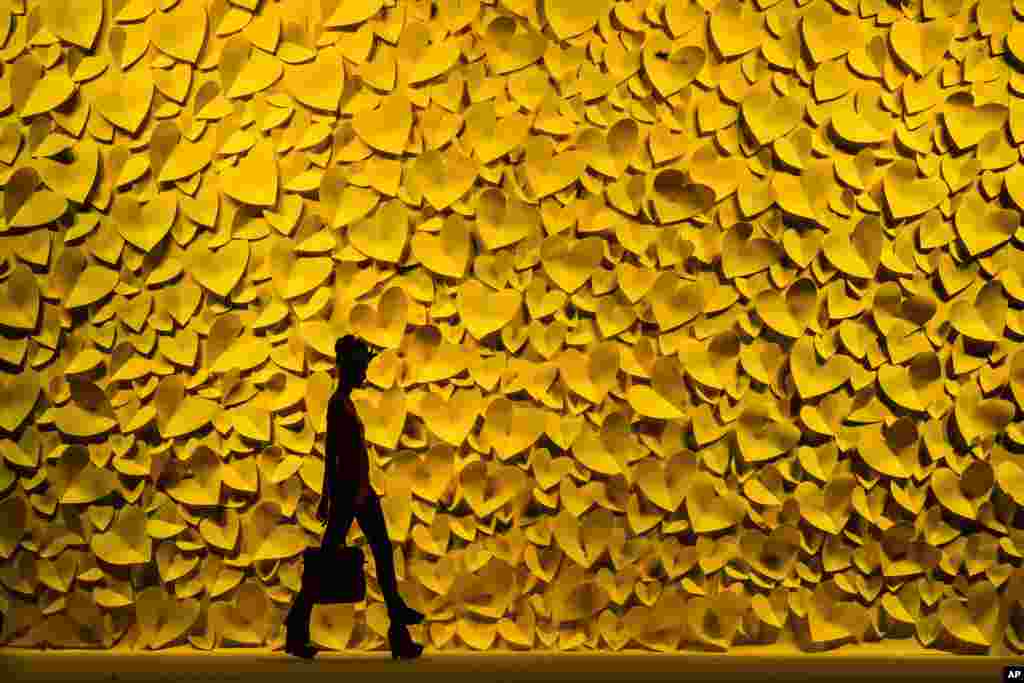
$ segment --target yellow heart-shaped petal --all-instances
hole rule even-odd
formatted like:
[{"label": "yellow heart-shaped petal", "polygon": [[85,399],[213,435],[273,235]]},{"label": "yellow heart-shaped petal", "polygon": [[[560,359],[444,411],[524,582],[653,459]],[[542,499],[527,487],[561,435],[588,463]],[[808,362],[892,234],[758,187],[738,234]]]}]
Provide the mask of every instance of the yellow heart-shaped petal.
[{"label": "yellow heart-shaped petal", "polygon": [[369,146],[383,152],[398,155],[404,153],[413,125],[413,114],[410,100],[406,96],[399,93],[393,93],[382,100],[381,104],[377,109],[359,111],[353,118],[352,126],[357,135]]},{"label": "yellow heart-shaped petal", "polygon": [[404,428],[408,412],[404,391],[396,386],[384,392],[377,391],[365,392],[366,398],[352,399],[360,416],[365,416],[365,436],[367,440],[384,448],[395,449]]},{"label": "yellow heart-shaped petal", "polygon": [[63,69],[53,69],[45,74],[35,85],[29,97],[25,102],[19,114],[24,118],[48,112],[62,105],[73,95],[77,86]]},{"label": "yellow heart-shaped petal", "polygon": [[659,276],[650,293],[652,310],[659,326],[664,332],[691,321],[704,311],[704,294],[701,290],[700,285],[686,281],[671,273],[666,272]]},{"label": "yellow heart-shaped petal", "polygon": [[649,175],[647,195],[656,215],[659,224],[669,224],[690,219],[707,211],[715,204],[715,190],[705,184],[687,182],[685,174],[681,170],[669,168]]},{"label": "yellow heart-shaped petal", "polygon": [[747,505],[741,496],[732,490],[723,496],[713,476],[705,472],[698,472],[690,482],[685,499],[688,514],[692,522],[694,531],[698,533],[710,533],[730,528],[740,522],[746,513]]},{"label": "yellow heart-shaped petal", "polygon": [[792,96],[779,96],[771,87],[769,79],[764,79],[752,88],[742,102],[741,109],[744,121],[759,144],[766,145],[790,132],[799,124],[804,111],[803,105]]},{"label": "yellow heart-shaped petal", "polygon": [[495,292],[477,280],[470,280],[459,287],[456,302],[459,315],[466,328],[476,339],[481,340],[489,334],[500,329],[509,323],[520,311],[522,303],[522,294],[514,290],[502,290]]},{"label": "yellow heart-shaped petal", "polygon": [[[238,71],[230,83],[224,96],[230,99],[245,97],[265,90],[278,81],[284,73],[284,66],[279,58],[268,51],[252,50],[245,59],[246,52],[231,53],[230,57],[238,59]],[[233,68],[234,64],[227,59],[227,54],[220,64],[222,71],[230,64]]]},{"label": "yellow heart-shaped petal", "polygon": [[723,0],[711,11],[709,26],[711,36],[722,55],[726,57],[736,56],[754,49],[760,45],[763,35],[761,15],[751,5],[743,3],[738,0]]},{"label": "yellow heart-shaped petal", "polygon": [[439,234],[435,236],[425,232],[417,232],[413,237],[410,244],[413,255],[433,272],[446,277],[461,279],[465,273],[472,249],[470,226],[466,220],[457,214],[450,214],[445,218]]},{"label": "yellow heart-shaped petal", "polygon": [[544,13],[550,27],[559,40],[567,40],[593,28],[601,16],[607,13],[609,2],[605,0],[597,0],[593,2],[581,3],[574,0],[544,0]]},{"label": "yellow heart-shaped petal", "polygon": [[949,19],[939,19],[927,22],[919,22],[908,19],[903,19],[894,23],[889,32],[889,39],[894,53],[918,76],[923,76],[940,62],[955,34],[955,27]]},{"label": "yellow heart-shaped petal", "polygon": [[752,462],[769,460],[789,451],[800,441],[801,431],[798,426],[782,418],[777,411],[763,405],[748,404],[738,418],[736,431],[737,443],[745,458]]},{"label": "yellow heart-shaped petal", "polygon": [[836,355],[823,364],[818,362],[811,337],[801,336],[794,345],[790,357],[790,368],[794,382],[801,397],[806,399],[825,394],[839,387],[849,379],[852,371],[853,361],[848,356]]},{"label": "yellow heart-shaped petal", "polygon": [[975,382],[968,382],[956,399],[954,412],[957,426],[967,445],[982,437],[1001,433],[1011,421],[1015,411],[1013,404],[1009,401],[998,399],[983,400],[980,389]]},{"label": "yellow heart-shaped petal", "polygon": [[538,199],[559,191],[579,179],[587,164],[586,154],[581,150],[571,150],[556,154],[555,145],[551,138],[537,136],[529,138],[526,142],[525,162],[525,174],[530,187]]},{"label": "yellow heart-shaped petal", "polygon": [[193,246],[189,251],[191,258],[187,268],[194,279],[204,287],[222,297],[227,297],[231,291],[240,282],[249,262],[250,251],[248,240],[232,240],[214,252],[204,244]]},{"label": "yellow heart-shaped petal", "polygon": [[336,112],[340,102],[345,82],[345,71],[341,54],[337,49],[332,48],[319,51],[314,60],[302,64],[290,65],[285,69],[283,83],[286,90],[297,100],[307,106],[327,112]]},{"label": "yellow heart-shaped petal", "polygon": [[21,330],[34,330],[42,312],[41,301],[41,294],[35,277],[27,265],[17,261],[3,286],[2,293],[0,297],[0,314],[6,326]]},{"label": "yellow heart-shaped petal", "polygon": [[399,287],[389,287],[381,296],[375,309],[366,303],[359,303],[349,311],[349,322],[356,332],[374,344],[386,348],[397,348],[402,340],[408,320],[409,308],[409,299],[404,290]]},{"label": "yellow heart-shaped petal", "polygon": [[115,521],[109,532],[93,535],[89,545],[98,558],[115,565],[128,565],[147,564],[152,558],[152,541],[146,534],[146,514],[142,508],[134,505],[127,505],[118,511]]},{"label": "yellow heart-shaped petal", "polygon": [[69,205],[63,196],[39,186],[40,175],[32,166],[24,166],[9,176],[4,188],[5,215],[9,227],[16,228],[34,227],[54,222],[64,214]]},{"label": "yellow heart-shaped petal", "polygon": [[[198,506],[210,506],[219,504],[223,477],[223,463],[207,448],[203,448],[193,455],[187,463],[177,464],[171,483],[166,490],[169,497],[179,503]],[[218,404],[193,397],[186,397],[170,420],[165,439],[189,433],[209,422],[211,416],[209,408]],[[198,402],[206,402],[198,408]],[[205,409],[206,415],[200,415]]]},{"label": "yellow heart-shaped petal", "polygon": [[999,618],[1001,599],[996,587],[989,581],[980,581],[973,584],[968,591],[966,604],[955,598],[946,598],[940,602],[937,614],[942,625],[951,633],[961,640],[977,645],[990,647],[995,639],[1001,637]]},{"label": "yellow heart-shaped petal", "polygon": [[723,274],[728,278],[748,276],[766,269],[781,259],[782,251],[777,243],[769,239],[753,237],[753,226],[747,223],[740,223],[728,230],[722,242],[722,262]]},{"label": "yellow heart-shaped petal", "polygon": [[211,607],[207,618],[213,622],[212,627],[221,635],[234,641],[249,645],[262,645],[266,637],[271,613],[270,600],[259,582],[255,578],[244,581],[239,587],[232,602],[220,602]]},{"label": "yellow heart-shaped petal", "polygon": [[1009,116],[1009,107],[993,101],[980,106],[975,106],[974,97],[968,92],[961,92],[950,96],[945,103],[943,118],[950,136],[959,149],[964,149],[977,145],[989,132],[1000,129],[1006,122]]},{"label": "yellow heart-shaped petal", "polygon": [[873,278],[881,261],[882,252],[886,243],[881,220],[875,216],[868,216],[861,220],[852,230],[836,229],[829,232],[822,242],[823,249],[830,262],[842,271],[854,277],[868,279]]},{"label": "yellow heart-shaped petal", "polygon": [[266,138],[260,138],[259,142],[233,167],[229,167],[221,172],[220,188],[223,193],[242,203],[257,206],[270,207],[276,205],[279,181],[279,169],[273,142]]},{"label": "yellow heart-shaped petal", "polygon": [[200,601],[193,599],[178,600],[168,594],[162,586],[157,585],[145,589],[139,592],[135,599],[135,612],[140,634],[135,647],[145,646],[151,649],[158,649],[177,639],[188,631],[199,618],[202,608]]},{"label": "yellow heart-shaped petal", "polygon": [[375,16],[384,6],[384,0],[352,0],[344,3],[340,3],[328,19],[324,21],[324,28],[341,28],[360,24]]},{"label": "yellow heart-shaped petal", "polygon": [[517,198],[508,195],[499,188],[489,187],[481,192],[477,197],[477,211],[475,228],[485,248],[493,251],[520,241],[539,228],[541,220],[537,208]]},{"label": "yellow heart-shaped petal", "polygon": [[1007,319],[1009,305],[1003,293],[1002,286],[998,281],[988,281],[978,290],[973,303],[962,299],[955,301],[949,311],[949,321],[957,332],[971,338],[988,342],[997,342],[1002,339]]},{"label": "yellow heart-shaped petal", "polygon": [[153,200],[142,206],[134,197],[119,193],[115,197],[110,212],[110,218],[118,232],[124,239],[145,252],[153,250],[171,230],[177,214],[177,192],[165,191],[158,194]]},{"label": "yellow heart-shaped petal", "polygon": [[54,0],[38,6],[44,20],[44,25],[59,38],[87,50],[93,50],[102,24],[105,4],[96,0]]},{"label": "yellow heart-shaped petal", "polygon": [[155,46],[166,54],[180,61],[196,64],[206,38],[208,19],[205,4],[197,0],[180,0],[170,12],[158,11],[150,18],[150,36]]},{"label": "yellow heart-shaped petal", "polygon": [[661,42],[653,40],[644,47],[642,54],[643,66],[651,81],[662,97],[667,99],[689,85],[705,66],[706,54],[700,46],[688,46],[680,48],[669,54],[671,43],[665,39]]},{"label": "yellow heart-shaped petal", "polygon": [[901,159],[891,164],[883,182],[884,193],[894,218],[898,219],[923,213],[939,205],[946,196],[948,189],[943,181],[937,177],[927,178],[917,178],[917,165],[911,160]]},{"label": "yellow heart-shaped petal", "polygon": [[817,313],[818,290],[811,278],[801,278],[789,286],[784,293],[774,290],[767,290],[758,294],[755,300],[755,307],[760,317],[774,330],[790,337],[799,338]]},{"label": "yellow heart-shaped petal", "polygon": [[94,184],[99,172],[100,164],[99,146],[92,139],[84,139],[73,147],[74,160],[69,165],[48,159],[35,159],[34,165],[45,183],[55,192],[60,194],[70,201],[84,204]]},{"label": "yellow heart-shaped petal", "polygon": [[445,209],[465,195],[474,185],[478,174],[478,166],[474,160],[465,156],[453,145],[444,152],[437,150],[430,150],[419,156],[411,165],[410,171],[415,175],[415,182],[425,197],[436,210],[440,211]]},{"label": "yellow heart-shaped petal", "polygon": [[31,412],[41,391],[40,384],[40,378],[34,370],[25,369],[13,375],[7,374],[0,376],[0,426],[9,433],[15,433]]},{"label": "yellow heart-shaped petal", "polygon": [[[202,170],[215,158],[217,139],[213,133],[208,131],[198,140],[194,142],[186,138],[179,139],[160,171],[159,182],[171,182],[185,179]],[[197,200],[190,197],[185,197],[187,199],[195,204]]]},{"label": "yellow heart-shaped petal", "polygon": [[541,245],[541,260],[544,270],[554,283],[570,294],[580,288],[591,276],[600,265],[604,256],[604,240],[594,237],[579,239],[573,239],[563,233],[547,237]]},{"label": "yellow heart-shaped petal", "polygon": [[409,238],[409,211],[401,201],[391,200],[379,207],[374,214],[350,226],[348,230],[349,239],[352,245],[365,254],[376,259],[392,263],[398,263],[402,257]]},{"label": "yellow heart-shaped petal", "polygon": [[133,135],[137,134],[149,112],[155,90],[155,86],[148,69],[137,68],[126,72],[109,71],[94,83],[92,94],[93,103],[101,114],[113,124]]},{"label": "yellow heart-shaped petal", "polygon": [[531,119],[521,112],[516,112],[502,118],[500,124],[497,119],[493,99],[472,104],[465,113],[465,129],[461,137],[467,147],[473,150],[474,157],[483,164],[489,164],[526,141],[530,134]]},{"label": "yellow heart-shaped petal", "polygon": [[799,503],[801,515],[807,522],[820,529],[829,533],[836,533],[845,526],[852,512],[852,493],[858,485],[856,478],[851,475],[843,475],[828,482],[823,489],[809,481],[799,482],[793,496]]},{"label": "yellow heart-shaped petal", "polygon": [[79,277],[73,289],[65,302],[65,306],[70,309],[89,305],[96,302],[110,294],[116,287],[120,277],[118,272],[102,265],[93,265],[88,267]]},{"label": "yellow heart-shaped petal", "polygon": [[967,193],[955,215],[954,222],[958,233],[971,256],[988,251],[1009,241],[1015,234],[1020,226],[1020,212],[1010,209],[991,208],[978,193]]}]

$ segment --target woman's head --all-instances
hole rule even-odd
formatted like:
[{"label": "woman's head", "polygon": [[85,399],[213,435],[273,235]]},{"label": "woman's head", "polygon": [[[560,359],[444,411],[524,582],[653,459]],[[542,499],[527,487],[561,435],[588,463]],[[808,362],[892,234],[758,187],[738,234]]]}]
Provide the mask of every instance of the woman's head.
[{"label": "woman's head", "polygon": [[336,342],[335,348],[336,354],[336,360],[339,372],[339,381],[344,388],[351,389],[359,387],[365,379],[367,369],[373,358],[374,354],[367,343],[351,334],[347,334]]}]

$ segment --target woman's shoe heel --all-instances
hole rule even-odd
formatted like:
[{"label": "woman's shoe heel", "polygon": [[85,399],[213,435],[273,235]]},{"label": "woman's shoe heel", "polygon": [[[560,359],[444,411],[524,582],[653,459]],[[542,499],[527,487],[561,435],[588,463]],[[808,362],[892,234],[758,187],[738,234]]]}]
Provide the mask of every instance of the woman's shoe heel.
[{"label": "woman's shoe heel", "polygon": [[317,655],[318,650],[307,643],[303,645],[295,643],[286,643],[284,650],[285,652],[291,655],[305,659],[312,659]]},{"label": "woman's shoe heel", "polygon": [[407,625],[414,625],[422,623],[425,617],[422,613],[406,605],[402,605],[390,618],[392,622]]},{"label": "woman's shoe heel", "polygon": [[284,650],[288,654],[305,659],[311,659],[315,657],[318,650],[310,645],[309,638],[308,627],[303,629],[298,626],[293,602],[292,610],[290,609],[284,621],[284,625],[286,630],[286,642]]},{"label": "woman's shoe heel", "polygon": [[391,649],[393,659],[414,659],[420,656],[423,650],[423,645],[413,641],[407,629],[400,626],[397,627],[393,626],[389,629],[389,638]]}]

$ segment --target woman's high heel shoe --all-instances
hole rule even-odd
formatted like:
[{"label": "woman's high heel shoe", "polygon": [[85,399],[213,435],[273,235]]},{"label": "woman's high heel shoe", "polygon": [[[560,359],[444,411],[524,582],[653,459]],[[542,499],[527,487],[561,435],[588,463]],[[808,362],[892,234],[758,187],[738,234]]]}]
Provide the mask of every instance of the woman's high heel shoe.
[{"label": "woman's high heel shoe", "polygon": [[295,643],[286,643],[284,648],[285,652],[291,655],[306,659],[310,659],[314,658],[318,651],[318,650],[307,643],[302,645]]},{"label": "woman's high heel shoe", "polygon": [[389,628],[389,640],[393,659],[414,659],[420,656],[423,650],[423,645],[413,641],[407,629],[401,625],[394,625]]},{"label": "woman's high heel shoe", "polygon": [[294,611],[294,603],[293,608],[289,612],[285,619],[284,624],[286,631],[286,643],[284,649],[287,654],[306,659],[312,659],[318,652],[317,648],[311,646],[309,642],[308,627],[304,629],[299,628]]},{"label": "woman's high heel shoe", "polygon": [[390,620],[395,623],[410,625],[420,624],[424,619],[424,615],[418,611],[404,604],[394,614],[390,615]]}]

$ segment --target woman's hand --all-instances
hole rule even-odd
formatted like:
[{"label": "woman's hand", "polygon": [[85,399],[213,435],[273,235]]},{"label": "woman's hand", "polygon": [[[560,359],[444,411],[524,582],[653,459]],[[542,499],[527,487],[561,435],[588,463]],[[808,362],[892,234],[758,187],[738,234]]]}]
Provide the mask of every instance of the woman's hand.
[{"label": "woman's hand", "polygon": [[320,499],[316,514],[317,519],[323,523],[326,523],[328,518],[329,508],[328,498],[325,496]]}]

